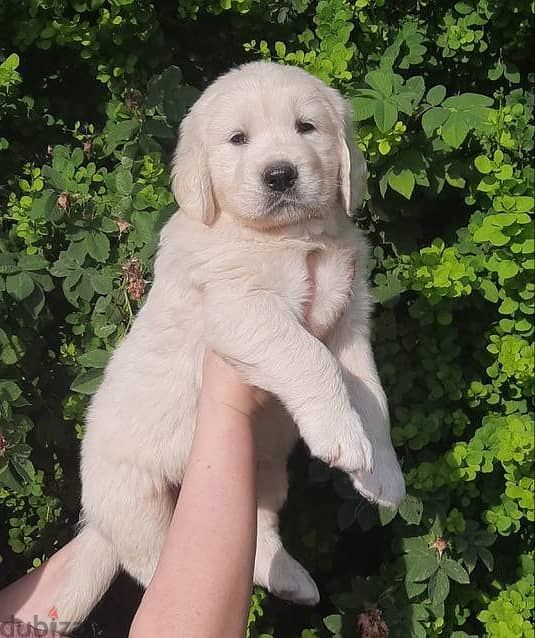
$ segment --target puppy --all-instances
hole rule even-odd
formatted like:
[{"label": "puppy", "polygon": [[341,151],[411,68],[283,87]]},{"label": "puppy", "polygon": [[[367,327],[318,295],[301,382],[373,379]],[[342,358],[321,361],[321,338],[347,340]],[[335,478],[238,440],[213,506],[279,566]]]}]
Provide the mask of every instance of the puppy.
[{"label": "puppy", "polygon": [[254,581],[281,597],[303,605],[318,603],[318,589],[306,570],[285,551],[278,532],[278,514],[287,494],[286,459],[300,435],[314,456],[348,473],[356,489],[370,501],[396,507],[404,497],[404,481],[391,443],[387,403],[375,366],[369,335],[370,300],[367,283],[368,249],[364,238],[348,218],[365,189],[366,168],[363,156],[352,145],[349,107],[339,93],[300,69],[256,61],[236,69],[219,78],[204,93],[183,121],[172,171],[172,187],[181,210],[163,228],[151,290],[130,331],[111,358],[102,383],[88,409],[81,464],[83,517],[70,562],[68,578],[56,606],[61,618],[78,623],[86,617],[121,567],[146,587],[156,567],[176,501],[177,488],[184,475],[194,431],[204,352],[209,346],[234,365],[247,383],[260,387],[273,396],[255,418],[258,455],[258,538]]}]

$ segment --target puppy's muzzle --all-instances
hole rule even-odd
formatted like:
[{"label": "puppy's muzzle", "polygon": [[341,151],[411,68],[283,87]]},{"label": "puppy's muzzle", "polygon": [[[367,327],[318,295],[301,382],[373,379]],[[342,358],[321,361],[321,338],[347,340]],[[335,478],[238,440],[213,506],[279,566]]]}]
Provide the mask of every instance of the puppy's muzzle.
[{"label": "puppy's muzzle", "polygon": [[287,162],[280,162],[266,167],[262,175],[264,182],[269,189],[276,192],[283,192],[289,190],[295,183],[298,177],[298,172],[296,167],[294,164]]}]

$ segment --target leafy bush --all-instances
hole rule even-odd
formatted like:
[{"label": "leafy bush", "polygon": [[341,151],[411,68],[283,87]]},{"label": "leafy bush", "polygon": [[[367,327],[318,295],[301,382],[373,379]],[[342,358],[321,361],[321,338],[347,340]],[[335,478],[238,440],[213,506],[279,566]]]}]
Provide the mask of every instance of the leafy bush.
[{"label": "leafy bush", "polygon": [[377,303],[375,349],[391,407],[394,440],[405,470],[410,495],[398,512],[377,511],[353,493],[344,477],[298,451],[291,465],[293,482],[283,530],[293,550],[311,569],[321,586],[322,602],[317,609],[291,609],[257,589],[252,599],[250,637],[397,636],[401,637],[533,637],[533,315],[534,285],[533,186],[533,76],[528,69],[534,5],[527,1],[468,0],[454,4],[401,0],[395,6],[382,0],[269,0],[164,0],[153,3],[129,0],[5,0],[0,7],[0,51],[0,205],[0,490],[2,583],[37,565],[70,537],[78,508],[77,451],[87,398],[96,389],[109,354],[128,330],[150,284],[158,230],[175,208],[168,185],[169,159],[181,118],[205,84],[230,65],[260,56],[301,66],[342,90],[353,104],[356,140],[370,162],[369,198],[358,220],[374,243],[372,280]]}]

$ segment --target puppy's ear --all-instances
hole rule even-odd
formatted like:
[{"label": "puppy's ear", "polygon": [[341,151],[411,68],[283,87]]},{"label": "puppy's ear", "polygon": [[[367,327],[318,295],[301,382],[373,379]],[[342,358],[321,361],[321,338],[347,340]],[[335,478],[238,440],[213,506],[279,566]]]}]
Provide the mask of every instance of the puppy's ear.
[{"label": "puppy's ear", "polygon": [[343,207],[347,215],[350,217],[354,210],[362,205],[366,191],[367,185],[367,171],[366,162],[363,153],[357,148],[352,139],[352,130],[351,123],[345,126],[345,131],[340,140],[340,167],[339,171],[340,187],[340,196]]},{"label": "puppy's ear", "polygon": [[331,89],[331,96],[338,120],[339,140],[339,177],[340,189],[339,198],[346,213],[349,217],[356,208],[362,205],[367,187],[367,171],[366,162],[363,154],[356,146],[353,140],[353,128],[351,114],[351,107],[338,91]]},{"label": "puppy's ear", "polygon": [[178,145],[174,157],[171,177],[172,181],[172,190],[181,210],[189,216],[199,220],[208,226],[215,221],[216,210],[208,164],[206,149],[202,141],[198,126],[199,117],[194,108],[181,123]]}]

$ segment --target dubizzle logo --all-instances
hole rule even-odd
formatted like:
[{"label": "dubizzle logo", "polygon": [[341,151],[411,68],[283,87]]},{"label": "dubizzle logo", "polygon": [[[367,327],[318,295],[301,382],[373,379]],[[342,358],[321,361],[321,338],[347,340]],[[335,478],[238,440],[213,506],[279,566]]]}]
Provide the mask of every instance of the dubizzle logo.
[{"label": "dubizzle logo", "polygon": [[71,626],[71,622],[59,621],[59,614],[55,605],[47,613],[49,620],[47,621],[40,620],[38,616],[34,616],[30,622],[24,622],[12,616],[8,621],[0,620],[0,638],[30,638],[47,637],[51,635],[51,631],[55,635],[67,634]]}]

